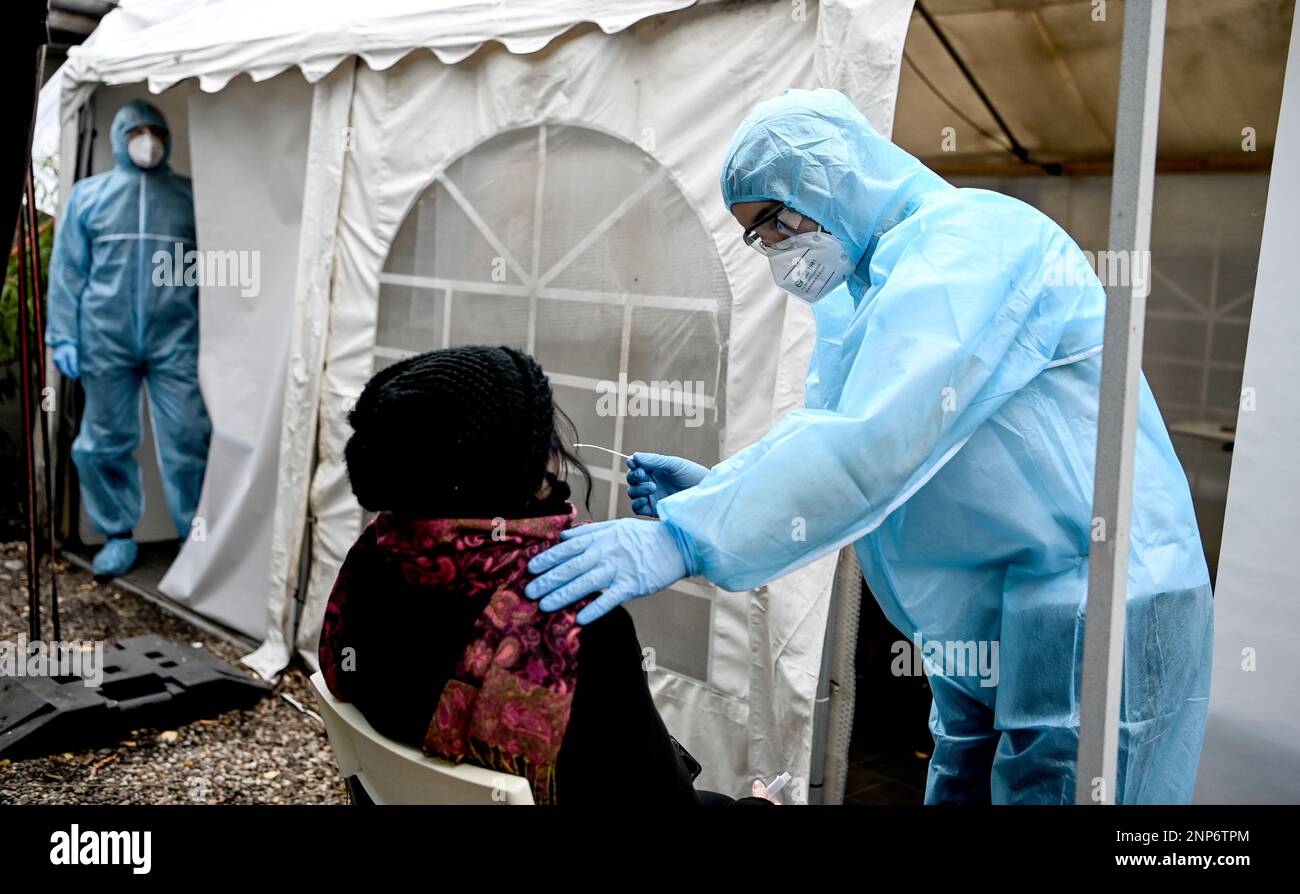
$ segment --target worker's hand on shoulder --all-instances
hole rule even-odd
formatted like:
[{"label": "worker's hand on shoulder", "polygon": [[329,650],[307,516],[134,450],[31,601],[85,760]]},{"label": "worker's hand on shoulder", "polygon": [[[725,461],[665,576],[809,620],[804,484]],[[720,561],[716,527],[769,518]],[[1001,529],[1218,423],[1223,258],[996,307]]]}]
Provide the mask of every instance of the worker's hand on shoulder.
[{"label": "worker's hand on shoulder", "polygon": [[682,458],[651,453],[636,452],[627,461],[629,470],[626,476],[633,511],[639,515],[657,517],[657,504],[660,499],[697,485],[710,471],[707,467]]},{"label": "worker's hand on shoulder", "polygon": [[62,343],[54,347],[52,358],[56,367],[63,376],[70,379],[77,379],[80,373],[78,351],[77,345],[73,343]]},{"label": "worker's hand on shoulder", "polygon": [[525,587],[525,596],[540,601],[543,611],[555,611],[603,589],[600,596],[580,611],[577,617],[578,624],[589,624],[624,602],[658,591],[689,574],[688,564],[678,539],[666,523],[633,519],[619,519],[573,528],[562,532],[562,542],[533,558],[528,565],[529,571],[538,576]]}]

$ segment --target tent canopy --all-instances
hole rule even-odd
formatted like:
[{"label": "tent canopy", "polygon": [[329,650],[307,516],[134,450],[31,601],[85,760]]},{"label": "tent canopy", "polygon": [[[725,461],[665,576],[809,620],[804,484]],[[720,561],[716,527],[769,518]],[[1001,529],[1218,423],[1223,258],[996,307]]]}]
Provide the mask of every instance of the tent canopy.
[{"label": "tent canopy", "polygon": [[[373,69],[384,70],[417,48],[427,48],[443,63],[460,62],[491,40],[520,55],[540,50],[560,34],[587,22],[611,34],[647,17],[696,5],[693,0],[521,0],[505,6],[491,0],[372,0],[363,4],[342,0],[124,0],[84,46],[72,48],[61,81],[71,90],[81,85],[145,82],[157,93],[187,78],[197,78],[203,91],[218,91],[241,72],[258,82],[295,66],[313,84],[350,55],[358,55]],[[900,81],[896,142],[948,173],[986,174],[1026,168],[1012,157],[1006,135],[935,29],[942,33],[1018,141],[1036,162],[1064,162],[1086,172],[1106,166],[1113,148],[1123,0],[922,0],[910,26]],[[1211,168],[1267,168],[1274,141],[1295,0],[1179,0],[1168,7],[1159,153],[1165,164]],[[945,126],[956,129],[956,148],[942,143]],[[1243,149],[1243,128],[1252,128],[1255,151]]]},{"label": "tent canopy", "polygon": [[260,83],[296,66],[308,84],[317,82],[350,56],[359,56],[374,70],[384,70],[418,48],[427,48],[444,64],[462,61],[488,42],[498,42],[511,53],[532,54],[574,27],[589,24],[610,35],[650,16],[696,5],[694,0],[512,0],[508,7],[495,0],[414,0],[275,0],[121,0],[83,44],[69,48],[67,61],[41,89],[32,153],[36,167],[38,203],[47,213],[55,213],[60,197],[59,168],[61,119],[80,106],[97,86],[144,83],[155,94],[193,77],[204,92],[219,92],[241,73]]},{"label": "tent canopy", "polygon": [[[579,23],[592,22],[606,33],[615,33],[647,17],[692,6],[693,0],[515,0],[507,5],[491,0],[368,0],[364,4],[348,0],[210,0],[206,3],[164,4],[170,14],[114,40],[101,40],[69,52],[70,82],[145,83],[157,93],[187,78],[198,77],[201,89],[215,93],[241,72],[260,82],[296,65],[310,84],[316,82],[349,56],[358,55],[374,70],[384,70],[416,48],[428,48],[445,64],[461,61],[489,41],[499,41],[510,53],[531,54]],[[152,0],[121,4],[123,13],[160,6]]]},{"label": "tent canopy", "polygon": [[[295,66],[313,84],[353,53],[379,71],[419,48],[427,48],[443,63],[463,60],[491,41],[521,55],[538,51],[564,32],[593,26],[611,34],[643,19],[712,0],[520,0],[505,7],[492,0],[373,0],[364,4],[340,0],[123,0],[42,90],[33,153],[38,165],[38,202],[49,212],[58,204],[54,174],[40,167],[57,167],[60,94],[73,91],[63,104],[76,106],[96,84],[146,83],[156,93],[191,77],[206,91],[220,90],[241,72],[258,82]],[[1112,153],[1124,0],[923,0],[911,17],[897,94],[895,141],[947,177],[1042,173],[1041,164],[1061,164],[1065,173],[1107,173]],[[1295,0],[1179,0],[1168,7],[1158,150],[1160,170],[1269,170]],[[972,83],[972,77],[1033,163],[1024,164],[1012,155],[1010,140]],[[847,28],[838,40],[843,48],[861,39]],[[843,82],[854,73],[851,65],[833,79]],[[853,66],[876,64],[857,53]]]},{"label": "tent canopy", "polygon": [[[1066,163],[1066,173],[1107,172],[1113,150],[1124,4],[1117,0],[920,0],[909,31],[899,89],[895,140],[944,174],[1036,173],[1011,155],[1006,135],[920,10],[924,8],[1033,161]],[[1168,4],[1159,128],[1158,154],[1165,169],[1267,169],[1273,150],[1295,0],[1177,0]],[[1243,151],[1243,127],[1254,130],[1255,151]],[[942,144],[944,126],[955,128],[956,149]]]}]

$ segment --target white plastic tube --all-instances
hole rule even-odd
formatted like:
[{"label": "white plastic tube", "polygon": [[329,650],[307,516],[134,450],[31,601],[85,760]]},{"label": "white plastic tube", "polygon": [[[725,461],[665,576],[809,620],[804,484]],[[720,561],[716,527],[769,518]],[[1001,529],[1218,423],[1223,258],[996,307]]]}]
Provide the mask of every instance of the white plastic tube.
[{"label": "white plastic tube", "polygon": [[627,459],[631,459],[631,456],[612,449],[596,445],[576,443],[573,446],[577,448],[589,448],[612,454]]}]

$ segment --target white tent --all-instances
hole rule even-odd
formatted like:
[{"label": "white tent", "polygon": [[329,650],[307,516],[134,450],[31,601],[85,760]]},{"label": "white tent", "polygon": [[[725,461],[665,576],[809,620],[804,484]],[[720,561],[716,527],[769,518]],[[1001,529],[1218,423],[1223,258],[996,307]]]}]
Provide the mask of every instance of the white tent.
[{"label": "white tent", "polygon": [[[172,121],[186,120],[188,168],[194,179],[200,248],[258,253],[261,294],[245,298],[237,286],[202,288],[200,378],[215,430],[200,509],[206,537],[188,540],[160,588],[172,598],[263,643],[245,662],[269,677],[284,669],[295,649],[312,665],[323,607],[340,561],[364,523],[342,463],[347,407],[376,369],[409,352],[463,343],[511,343],[537,354],[585,441],[623,450],[655,449],[713,462],[756,440],[783,412],[799,405],[813,327],[809,312],[774,289],[763,260],[742,246],[717,189],[721,155],[751,105],[788,87],[835,86],[845,91],[884,134],[890,131],[911,0],[714,3],[656,0],[478,3],[408,0],[208,3],[123,3],[88,46],[75,50],[43,100],[59,99],[60,153],[75,157],[80,110],[89,104],[101,135],[120,100],[148,89]],[[825,756],[828,801],[842,788],[852,687],[817,712],[814,703],[827,692],[827,628],[849,637],[834,644],[838,664],[851,657],[855,624],[828,621],[836,588],[841,612],[856,613],[856,569],[828,558],[754,592],[728,593],[694,580],[632,606],[643,645],[653,650],[652,688],[668,726],[704,764],[703,786],[741,793],[753,777],[792,772],[794,800],[808,799]],[[700,385],[675,404],[686,416],[602,415],[596,398],[611,381],[625,394],[654,395],[665,381]],[[597,480],[590,511],[597,519],[630,512],[608,456],[586,453]],[[814,746],[816,718],[832,723],[831,743]],[[420,647],[395,629],[393,648]],[[74,166],[61,168],[65,196]]]}]

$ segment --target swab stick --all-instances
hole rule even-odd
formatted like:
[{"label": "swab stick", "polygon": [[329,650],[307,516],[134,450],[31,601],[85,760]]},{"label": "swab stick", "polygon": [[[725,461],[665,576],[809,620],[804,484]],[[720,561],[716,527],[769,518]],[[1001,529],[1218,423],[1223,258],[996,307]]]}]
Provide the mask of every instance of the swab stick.
[{"label": "swab stick", "polygon": [[574,443],[574,447],[581,448],[589,448],[612,454],[627,459],[632,459],[630,455],[619,452],[612,449],[596,445],[578,443]]}]

